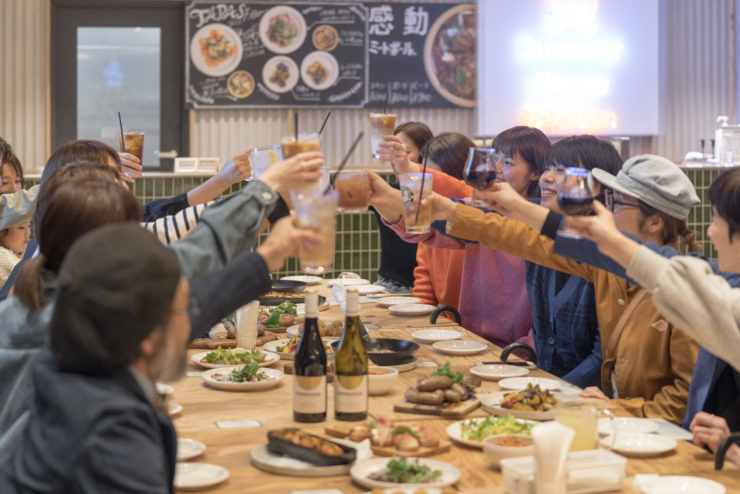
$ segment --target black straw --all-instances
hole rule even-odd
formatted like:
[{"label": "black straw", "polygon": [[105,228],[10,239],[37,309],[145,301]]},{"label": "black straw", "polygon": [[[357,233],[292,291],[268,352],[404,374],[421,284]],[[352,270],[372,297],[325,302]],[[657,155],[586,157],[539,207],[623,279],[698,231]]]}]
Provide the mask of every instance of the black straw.
[{"label": "black straw", "polygon": [[320,134],[322,133],[325,126],[326,125],[331,114],[331,110],[327,115],[319,131],[319,135]]},{"label": "black straw", "polygon": [[429,145],[427,144],[424,155],[422,175],[422,180],[420,190],[420,195],[415,222],[418,223],[419,216],[421,207],[421,202],[423,198],[424,183],[425,179],[427,163],[427,159],[428,155]]},{"label": "black straw", "polygon": [[298,114],[296,111],[294,114],[294,128],[295,138],[296,144],[298,141]]},{"label": "black straw", "polygon": [[387,114],[387,109],[388,105],[389,95],[390,93],[388,92],[386,96],[385,106],[383,114]]},{"label": "black straw", "polygon": [[[364,132],[360,132],[358,136],[353,144],[350,148],[347,154],[339,166],[335,174],[335,177],[340,173],[347,163],[350,157],[356,148],[360,141],[364,135]],[[330,190],[332,184],[329,184],[323,194],[327,194]]]},{"label": "black straw", "polygon": [[122,113],[118,112],[119,121],[121,133],[121,144],[124,153],[126,152],[125,141],[122,123],[121,114]]}]

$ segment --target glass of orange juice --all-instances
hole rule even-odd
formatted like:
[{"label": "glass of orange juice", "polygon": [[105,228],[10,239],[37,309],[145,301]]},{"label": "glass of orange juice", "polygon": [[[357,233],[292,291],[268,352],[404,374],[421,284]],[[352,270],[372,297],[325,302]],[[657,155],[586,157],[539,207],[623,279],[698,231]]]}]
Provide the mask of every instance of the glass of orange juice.
[{"label": "glass of orange juice", "polygon": [[612,431],[614,425],[613,414],[607,410],[599,410],[596,404],[589,402],[573,402],[561,401],[555,408],[555,420],[559,423],[573,429],[576,433],[571,445],[570,451],[583,451],[596,449],[598,445],[598,420],[602,414],[611,419],[612,424]]}]

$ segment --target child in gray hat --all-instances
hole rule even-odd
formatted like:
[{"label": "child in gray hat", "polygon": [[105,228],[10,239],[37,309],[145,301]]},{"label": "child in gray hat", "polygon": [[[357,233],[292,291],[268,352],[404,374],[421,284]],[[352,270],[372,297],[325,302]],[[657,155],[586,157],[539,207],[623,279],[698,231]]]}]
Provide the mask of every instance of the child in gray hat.
[{"label": "child in gray hat", "polygon": [[35,186],[26,193],[21,192],[0,195],[0,289],[4,285],[14,267],[20,260],[25,252],[30,235],[29,223],[35,209],[39,187]]}]

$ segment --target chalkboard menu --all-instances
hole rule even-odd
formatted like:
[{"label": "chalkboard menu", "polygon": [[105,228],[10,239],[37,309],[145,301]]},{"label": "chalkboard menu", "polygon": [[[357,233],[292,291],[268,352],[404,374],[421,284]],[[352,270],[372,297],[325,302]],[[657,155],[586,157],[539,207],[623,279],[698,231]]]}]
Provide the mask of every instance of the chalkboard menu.
[{"label": "chalkboard menu", "polygon": [[475,107],[475,13],[473,4],[423,4],[351,2],[341,3],[212,2],[194,1],[186,9],[187,62],[186,67],[186,103],[193,108],[289,108],[304,107],[375,108],[383,106],[388,95],[390,107]]}]

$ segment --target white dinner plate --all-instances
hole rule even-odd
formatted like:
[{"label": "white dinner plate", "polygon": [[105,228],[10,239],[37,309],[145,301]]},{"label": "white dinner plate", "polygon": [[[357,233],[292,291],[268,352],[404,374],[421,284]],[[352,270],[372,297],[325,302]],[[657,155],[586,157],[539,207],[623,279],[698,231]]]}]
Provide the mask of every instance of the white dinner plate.
[{"label": "white dinner plate", "polygon": [[449,355],[464,356],[473,355],[484,351],[489,347],[486,344],[474,341],[460,340],[447,340],[434,343],[433,347]]},{"label": "white dinner plate", "polygon": [[174,486],[178,489],[199,489],[216,485],[228,479],[229,475],[229,471],[222,467],[217,465],[201,463],[177,463],[174,480]]},{"label": "white dinner plate", "polygon": [[419,304],[422,300],[418,298],[414,297],[385,297],[377,300],[378,304],[388,307],[396,305]]},{"label": "white dinner plate", "polygon": [[[303,322],[305,319],[305,303],[296,304],[296,315],[294,319],[295,323]],[[319,312],[325,311],[329,309],[330,307],[328,300],[325,300],[323,304],[319,304],[318,309]]]},{"label": "white dinner plate", "polygon": [[[301,460],[286,457],[270,452],[267,444],[262,444],[251,449],[251,460],[254,466],[264,471],[281,475],[300,477],[324,477],[345,475],[349,472],[352,465],[317,466]],[[331,441],[346,446],[357,448],[357,444],[351,441],[332,438]],[[372,458],[373,453],[369,445],[365,450],[364,454],[355,461],[363,461]]]},{"label": "white dinner plate", "polygon": [[311,276],[299,275],[297,276],[290,276],[282,277],[281,280],[295,281],[304,282],[310,285],[315,285],[320,283],[324,279],[317,276]]},{"label": "white dinner plate", "polygon": [[[327,89],[331,87],[337,81],[339,73],[339,65],[337,60],[331,53],[323,51],[314,51],[306,56],[301,63],[301,78],[305,85],[312,89],[319,91]],[[328,75],[324,81],[316,82],[307,72],[314,63],[319,63],[328,71]]]},{"label": "white dinner plate", "polygon": [[[215,77],[227,75],[234,71],[238,66],[242,59],[243,53],[243,43],[241,37],[230,27],[224,24],[216,23],[212,23],[204,26],[198,30],[192,38],[190,46],[190,56],[196,68],[205,75]],[[201,49],[200,40],[209,37],[210,32],[215,29],[228,40],[230,46],[236,47],[235,53],[229,58],[215,66],[209,66],[206,61]]]},{"label": "white dinner plate", "polygon": [[181,412],[183,409],[182,405],[179,404],[174,402],[168,402],[167,407],[168,413],[170,416],[174,416]]},{"label": "white dinner plate", "polygon": [[[656,432],[659,427],[658,423],[648,419],[642,418],[616,417],[613,419],[615,420],[618,433],[625,432],[636,432],[648,434]],[[598,422],[598,432],[601,434],[611,434],[612,430],[612,423],[610,418],[601,418]]]},{"label": "white dinner plate", "polygon": [[156,392],[160,395],[168,395],[173,393],[174,392],[174,388],[170,385],[162,383],[156,383],[155,388],[156,386]]},{"label": "white dinner plate", "polygon": [[[276,93],[284,93],[288,92],[294,88],[298,81],[300,76],[297,64],[289,57],[283,55],[279,55],[270,59],[264,64],[262,72],[262,82],[271,90]],[[287,67],[288,77],[283,87],[269,80],[280,63]]]},{"label": "white dinner plate", "polygon": [[360,285],[353,287],[357,289],[359,295],[363,296],[365,295],[376,294],[385,291],[385,287],[378,285],[368,284],[366,285]]},{"label": "white dinner plate", "polygon": [[724,494],[726,490],[725,486],[715,481],[703,478],[684,476],[660,476],[641,481],[639,486],[641,491],[645,494],[675,494],[679,493],[702,494]]},{"label": "white dinner plate", "polygon": [[[425,488],[427,487],[420,488],[418,485],[413,487],[399,488],[393,488],[383,489],[380,491],[384,494],[415,494],[422,490],[427,494],[442,494],[444,489],[436,488]],[[374,491],[369,491],[363,494],[375,494],[377,490],[372,490]]]},{"label": "white dinner plate", "polygon": [[431,330],[422,330],[413,332],[411,336],[420,340],[428,342],[436,342],[454,340],[460,339],[464,336],[463,333],[456,331],[440,329],[433,329]]},{"label": "white dinner plate", "polygon": [[[454,442],[476,448],[481,449],[483,448],[483,442],[475,441],[463,438],[462,435],[462,428],[461,426],[463,421],[459,421],[448,426],[446,430],[448,437]],[[537,421],[517,419],[518,422],[525,423],[530,423],[537,424]],[[476,418],[471,420],[474,420],[476,423],[481,422],[486,418]]]},{"label": "white dinner plate", "polygon": [[340,284],[345,286],[366,285],[370,283],[368,280],[362,279],[348,278],[339,279],[329,280],[328,283],[330,285]]},{"label": "white dinner plate", "polygon": [[[211,369],[226,367],[232,367],[240,364],[214,364],[204,363],[200,361],[210,352],[201,352],[191,356],[191,361],[200,366]],[[269,366],[277,362],[281,359],[281,356],[276,353],[267,351],[259,351],[266,356],[265,362],[259,364],[260,367],[264,367]]]},{"label": "white dinner plate", "polygon": [[617,429],[616,440],[612,446],[612,434],[600,438],[600,444],[606,448],[610,448],[615,452],[626,456],[637,457],[643,457],[656,456],[672,450],[676,448],[677,444],[676,440],[668,437],[655,434],[650,434],[621,432]]},{"label": "white dinner plate", "polygon": [[[295,360],[295,353],[281,353],[277,351],[277,346],[286,346],[289,340],[290,339],[282,339],[269,342],[264,344],[263,348],[269,352],[273,352],[279,355],[282,360],[286,360],[291,361]],[[329,343],[339,340],[339,338],[323,338],[321,339]],[[327,352],[327,355],[332,355],[333,358],[334,351],[330,352]]]},{"label": "white dinner plate", "polygon": [[244,391],[248,392],[255,391],[259,391],[272,388],[278,386],[285,377],[284,373],[275,369],[263,368],[262,372],[268,376],[274,377],[274,380],[254,382],[228,382],[218,381],[212,377],[215,374],[228,374],[233,371],[243,369],[243,366],[233,366],[231,367],[222,367],[217,369],[213,369],[203,372],[201,376],[204,382],[211,387],[218,389],[230,391]]},{"label": "white dinner plate", "polygon": [[[270,51],[280,54],[286,54],[291,53],[300,48],[304,41],[306,36],[307,27],[304,17],[295,9],[289,6],[281,5],[268,10],[263,16],[259,25],[259,36],[261,41]],[[282,46],[270,40],[267,34],[269,29],[271,19],[279,15],[286,15],[292,20],[296,27],[297,31],[297,35],[289,45]]]},{"label": "white dinner plate", "polygon": [[176,457],[177,461],[182,461],[194,458],[204,453],[206,449],[206,445],[204,443],[190,439],[182,438],[178,438],[177,447],[177,453]]},{"label": "white dinner plate", "polygon": [[556,390],[561,387],[561,383],[552,379],[533,377],[519,377],[515,378],[502,379],[498,384],[502,388],[509,389],[518,391],[526,389],[530,382],[533,386],[538,385],[542,391],[551,390]]},{"label": "white dinner plate", "polygon": [[[512,415],[514,418],[541,421],[554,420],[555,416],[554,410],[544,412],[517,410],[509,409],[501,407],[501,402],[505,395],[510,394],[511,391],[496,392],[485,395],[481,397],[481,406],[483,410],[496,416],[503,415]],[[560,394],[556,397],[562,402],[580,402],[584,400],[578,396],[570,395],[564,395]]]},{"label": "white dinner plate", "polygon": [[[435,306],[424,304],[402,304],[398,305],[395,305],[388,307],[392,315],[407,317],[417,317],[429,314],[435,310]],[[441,340],[432,340],[436,342]]]},{"label": "white dinner plate", "polygon": [[486,364],[488,365],[475,366],[470,369],[471,373],[480,377],[485,380],[498,381],[504,379],[524,376],[528,374],[529,370],[525,368],[517,366],[501,364]]},{"label": "white dinner plate", "polygon": [[[385,468],[391,458],[379,458],[355,463],[350,470],[350,476],[359,484],[364,487],[372,489],[377,488],[408,488],[413,487],[420,488],[422,485],[400,484],[371,480],[366,477],[371,474]],[[423,488],[432,487],[445,487],[455,484],[460,478],[460,471],[455,467],[447,463],[426,458],[407,458],[409,462],[418,460],[420,464],[425,465],[434,470],[440,470],[443,474],[435,480],[431,482],[423,484]]]}]

